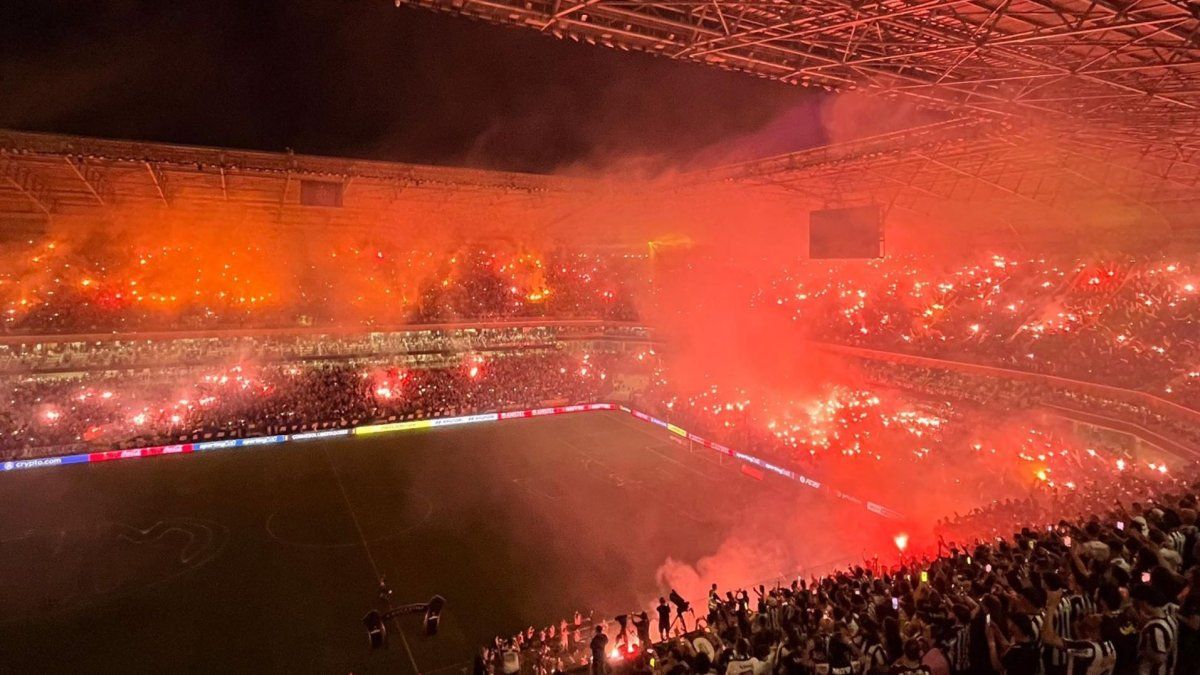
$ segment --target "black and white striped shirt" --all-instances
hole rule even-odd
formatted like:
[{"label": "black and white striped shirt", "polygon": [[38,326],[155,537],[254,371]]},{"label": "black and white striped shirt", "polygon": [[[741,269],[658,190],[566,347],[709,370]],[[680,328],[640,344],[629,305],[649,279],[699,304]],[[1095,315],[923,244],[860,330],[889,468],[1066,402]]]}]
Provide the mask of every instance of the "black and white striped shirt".
[{"label": "black and white striped shirt", "polygon": [[1178,647],[1178,620],[1173,612],[1167,612],[1164,616],[1152,619],[1142,628],[1139,637],[1139,675],[1173,675]]},{"label": "black and white striped shirt", "polygon": [[1045,619],[1045,613],[1040,611],[1029,616],[1033,632],[1033,640],[1037,647],[1040,648],[1042,643],[1041,638],[1041,634]]},{"label": "black and white striped shirt", "polygon": [[946,656],[952,671],[956,673],[960,673],[968,671],[970,667],[970,634],[968,626],[959,626],[955,635],[946,644]]},{"label": "black and white striped shirt", "polygon": [[1066,657],[1066,675],[1111,675],[1117,663],[1116,649],[1112,642],[1106,641],[1101,642],[1083,641],[1064,641],[1064,650]]},{"label": "black and white striped shirt", "polygon": [[[1075,639],[1073,624],[1079,619],[1096,612],[1095,602],[1089,597],[1081,595],[1064,597],[1060,600],[1055,617],[1055,632],[1064,642]],[[1062,666],[1066,664],[1067,656],[1064,649],[1048,647],[1049,663],[1056,666]]]}]

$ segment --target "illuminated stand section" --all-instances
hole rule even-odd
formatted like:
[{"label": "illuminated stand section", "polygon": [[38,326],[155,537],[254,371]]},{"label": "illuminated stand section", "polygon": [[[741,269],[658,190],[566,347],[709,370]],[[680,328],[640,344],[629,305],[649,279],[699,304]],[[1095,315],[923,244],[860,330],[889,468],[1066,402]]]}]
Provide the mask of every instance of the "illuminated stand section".
[{"label": "illuminated stand section", "polygon": [[335,429],[237,439],[232,439],[66,455],[32,459],[7,461],[0,465],[0,471],[9,471],[43,467],[200,452],[278,444],[293,441],[303,441],[444,427],[581,412],[619,410],[645,422],[664,428],[672,434],[753,466],[815,489],[825,491],[838,498],[861,505],[873,513],[889,519],[902,519],[900,513],[876,503],[859,499],[813,479],[748,454],[737,451],[689,432],[668,422],[627,407],[609,403],[593,403],[503,412],[368,425],[345,429]]}]

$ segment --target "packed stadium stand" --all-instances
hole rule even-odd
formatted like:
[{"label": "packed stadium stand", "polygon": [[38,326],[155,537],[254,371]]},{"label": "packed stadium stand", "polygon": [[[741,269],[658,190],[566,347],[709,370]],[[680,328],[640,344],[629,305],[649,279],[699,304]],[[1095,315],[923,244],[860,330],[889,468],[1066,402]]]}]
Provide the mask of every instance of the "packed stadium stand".
[{"label": "packed stadium stand", "polygon": [[[1009,0],[629,3],[604,0],[400,0],[396,3],[823,90],[869,112],[895,105],[920,109],[912,125],[838,137],[788,154],[642,176],[541,175],[0,130],[0,513],[0,605],[15,608],[0,620],[0,667],[35,672],[61,640],[59,670],[215,670],[608,675],[1183,675],[1200,672],[1200,5],[1181,1]],[[880,257],[816,261],[806,246],[805,216],[836,208],[881,214]]]}]

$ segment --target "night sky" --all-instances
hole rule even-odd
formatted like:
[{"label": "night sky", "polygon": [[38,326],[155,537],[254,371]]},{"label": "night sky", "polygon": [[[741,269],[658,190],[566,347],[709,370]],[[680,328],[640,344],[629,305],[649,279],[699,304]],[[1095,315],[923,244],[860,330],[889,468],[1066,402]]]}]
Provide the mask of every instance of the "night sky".
[{"label": "night sky", "polygon": [[396,8],[390,0],[261,1],[205,0],[79,2],[0,2],[0,128],[246,148],[540,172],[577,168],[601,168],[621,159],[651,157],[658,166],[681,162],[708,163],[775,154],[822,141],[816,117],[821,98],[813,92],[706,67],[585,45],[412,8]]}]

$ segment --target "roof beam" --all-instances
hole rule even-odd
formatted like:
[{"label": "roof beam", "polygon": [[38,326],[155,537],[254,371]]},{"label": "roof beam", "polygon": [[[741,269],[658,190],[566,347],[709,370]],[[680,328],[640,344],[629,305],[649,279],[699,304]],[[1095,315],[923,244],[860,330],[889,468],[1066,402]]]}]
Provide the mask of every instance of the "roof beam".
[{"label": "roof beam", "polygon": [[84,184],[95,199],[101,206],[105,206],[105,201],[101,193],[104,189],[103,178],[97,170],[87,165],[85,158],[65,155],[64,160],[80,181]]},{"label": "roof beam", "polygon": [[11,160],[5,160],[2,173],[3,180],[23,195],[42,212],[48,216],[53,212],[54,202],[44,182],[35,174],[26,168]]},{"label": "roof beam", "polygon": [[158,166],[154,162],[146,161],[144,163],[160,198],[165,206],[170,207],[170,202],[167,195],[166,184],[166,177]]}]

